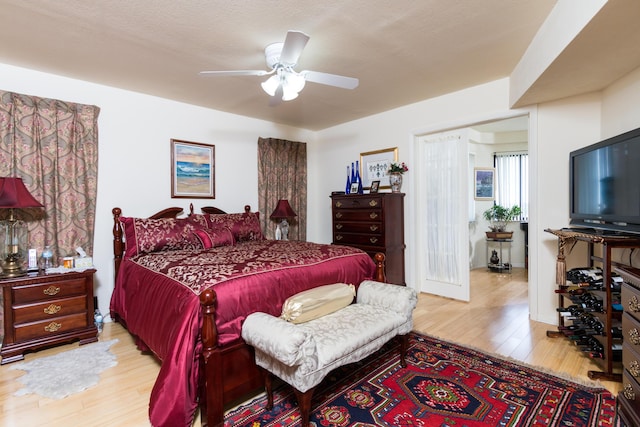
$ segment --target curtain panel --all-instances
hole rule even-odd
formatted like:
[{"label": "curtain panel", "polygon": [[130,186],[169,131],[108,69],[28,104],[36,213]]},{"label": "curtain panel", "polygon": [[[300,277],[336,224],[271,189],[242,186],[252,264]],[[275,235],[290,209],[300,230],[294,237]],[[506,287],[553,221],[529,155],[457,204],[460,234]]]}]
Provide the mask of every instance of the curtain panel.
[{"label": "curtain panel", "polygon": [[259,208],[261,225],[266,237],[273,240],[275,236],[276,221],[269,218],[276,207],[278,200],[286,198],[297,216],[289,221],[289,240],[306,240],[307,180],[307,156],[306,143],[272,138],[258,138],[258,186]]},{"label": "curtain panel", "polygon": [[[93,243],[97,190],[98,156],[98,107],[36,97],[4,91],[0,91],[0,176],[21,177],[31,194],[44,205],[44,209],[25,209],[16,211],[17,216],[26,222],[29,230],[30,247],[41,251],[48,244],[54,252],[54,262],[65,256],[76,255],[75,247],[81,246],[89,255],[93,255]],[[0,215],[8,214],[4,210],[0,210]]]}]

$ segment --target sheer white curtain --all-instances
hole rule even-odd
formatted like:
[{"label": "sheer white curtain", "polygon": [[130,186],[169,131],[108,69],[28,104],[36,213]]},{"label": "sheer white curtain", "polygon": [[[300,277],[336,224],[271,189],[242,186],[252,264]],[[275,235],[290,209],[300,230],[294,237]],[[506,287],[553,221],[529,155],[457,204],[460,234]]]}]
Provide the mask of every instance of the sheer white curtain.
[{"label": "sheer white curtain", "polygon": [[496,203],[502,206],[509,207],[516,205],[520,206],[522,211],[521,217],[515,219],[521,221],[528,221],[529,204],[528,197],[529,192],[528,165],[528,153],[496,153],[494,157],[496,173]]},{"label": "sheer white curtain", "polygon": [[423,236],[425,243],[425,265],[427,280],[456,284],[460,283],[459,273],[461,265],[466,267],[468,260],[460,258],[461,251],[459,247],[461,229],[459,219],[461,208],[461,199],[466,198],[466,193],[460,194],[461,180],[467,180],[467,165],[466,161],[461,164],[460,157],[466,158],[467,154],[466,144],[460,142],[460,136],[456,134],[444,134],[428,137],[424,146],[424,156],[423,160],[427,173],[424,184],[425,188],[424,223]]}]

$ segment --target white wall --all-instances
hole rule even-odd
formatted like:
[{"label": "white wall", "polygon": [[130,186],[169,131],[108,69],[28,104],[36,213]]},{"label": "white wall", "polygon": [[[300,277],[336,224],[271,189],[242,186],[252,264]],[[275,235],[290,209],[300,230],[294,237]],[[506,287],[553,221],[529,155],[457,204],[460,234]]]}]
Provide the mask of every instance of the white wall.
[{"label": "white wall", "polygon": [[[198,210],[201,206],[212,205],[231,212],[241,212],[245,204],[250,204],[255,211],[258,207],[257,184],[257,137],[276,137],[308,142],[311,147],[315,137],[313,132],[194,106],[137,93],[0,64],[0,89],[25,94],[99,106],[99,162],[96,225],[93,257],[96,268],[96,293],[102,313],[107,314],[113,285],[112,218],[112,207],[121,207],[123,215],[145,217],[169,206],[181,206],[187,212],[191,201]],[[171,199],[170,154],[170,138],[215,145],[216,169],[216,199]]]},{"label": "white wall", "polygon": [[410,105],[327,129],[318,132],[318,150],[312,157],[318,161],[317,169],[323,172],[309,178],[309,187],[317,191],[316,200],[312,202],[315,209],[310,209],[309,218],[309,240],[331,242],[331,217],[329,197],[332,191],[340,191],[344,189],[346,165],[360,158],[360,153],[398,146],[399,160],[408,163],[409,172],[405,174],[403,190],[406,194],[405,207],[406,278],[409,286],[416,287],[415,232],[415,201],[414,197],[415,175],[411,170],[417,166],[413,158],[414,154],[414,136],[464,127],[469,125],[519,115],[527,114],[527,110],[510,110],[508,106],[508,78],[492,82]]}]

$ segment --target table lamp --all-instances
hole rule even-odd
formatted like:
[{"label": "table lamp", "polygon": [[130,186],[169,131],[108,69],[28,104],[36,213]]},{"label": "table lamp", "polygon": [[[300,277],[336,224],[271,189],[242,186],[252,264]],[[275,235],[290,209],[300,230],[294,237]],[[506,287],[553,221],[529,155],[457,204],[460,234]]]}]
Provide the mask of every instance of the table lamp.
[{"label": "table lamp", "polygon": [[15,209],[20,209],[38,207],[44,206],[32,196],[25,186],[21,178],[13,177],[0,177],[0,209],[9,209],[9,216],[8,220],[1,221],[5,239],[2,245],[0,255],[0,263],[2,270],[0,277],[7,278],[24,276],[28,272],[24,265],[25,257],[25,252],[28,245],[28,231],[25,223],[15,217]]},{"label": "table lamp", "polygon": [[291,207],[288,201],[289,200],[281,199],[278,202],[276,207],[270,217],[272,219],[280,220],[281,221],[277,224],[275,236],[276,240],[288,240],[288,236],[289,226],[287,218],[291,218],[297,216]]}]

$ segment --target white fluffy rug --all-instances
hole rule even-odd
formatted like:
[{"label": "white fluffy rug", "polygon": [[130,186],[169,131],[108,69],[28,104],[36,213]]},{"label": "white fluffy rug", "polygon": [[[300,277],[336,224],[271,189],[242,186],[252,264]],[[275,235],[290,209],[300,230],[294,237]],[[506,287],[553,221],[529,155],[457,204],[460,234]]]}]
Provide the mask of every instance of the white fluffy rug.
[{"label": "white fluffy rug", "polygon": [[19,396],[34,393],[52,399],[61,399],[96,385],[99,381],[100,373],[109,368],[117,365],[116,356],[108,350],[119,340],[114,340],[83,345],[76,349],[50,356],[11,365],[10,369],[24,370],[28,373],[17,380],[26,386],[13,394]]}]

